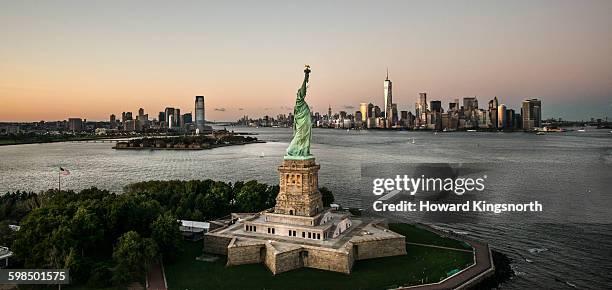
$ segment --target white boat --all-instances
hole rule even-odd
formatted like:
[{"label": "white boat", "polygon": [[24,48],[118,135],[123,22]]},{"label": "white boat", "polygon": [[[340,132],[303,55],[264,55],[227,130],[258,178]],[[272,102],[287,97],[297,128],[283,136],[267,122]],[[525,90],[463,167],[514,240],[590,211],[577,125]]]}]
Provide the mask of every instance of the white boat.
[{"label": "white boat", "polygon": [[478,131],[474,129],[471,129],[467,130],[467,132],[476,132]]},{"label": "white boat", "polygon": [[412,138],[412,142],[410,143],[415,144],[415,140],[416,139]]},{"label": "white boat", "polygon": [[579,129],[576,131],[581,132],[586,132],[586,130],[584,129]]},{"label": "white boat", "polygon": [[260,152],[262,153],[258,156],[261,158],[265,157],[264,152]]}]

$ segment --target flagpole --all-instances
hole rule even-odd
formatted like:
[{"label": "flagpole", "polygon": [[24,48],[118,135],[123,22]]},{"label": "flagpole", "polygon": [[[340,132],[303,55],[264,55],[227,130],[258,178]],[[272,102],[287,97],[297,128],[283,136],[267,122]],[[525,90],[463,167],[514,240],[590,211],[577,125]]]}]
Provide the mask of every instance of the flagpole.
[{"label": "flagpole", "polygon": [[61,168],[59,172],[58,170],[58,191],[61,191]]}]

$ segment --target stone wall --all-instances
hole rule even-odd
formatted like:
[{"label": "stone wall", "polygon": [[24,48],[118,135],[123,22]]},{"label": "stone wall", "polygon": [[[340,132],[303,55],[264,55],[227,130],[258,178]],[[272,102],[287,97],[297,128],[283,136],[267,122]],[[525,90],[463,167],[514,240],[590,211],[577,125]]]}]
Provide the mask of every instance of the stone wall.
[{"label": "stone wall", "polygon": [[207,253],[218,254],[223,255],[227,255],[227,250],[232,238],[223,236],[204,234],[204,244],[203,251]]},{"label": "stone wall", "polygon": [[274,264],[274,268],[270,268],[273,274],[281,273],[300,268],[304,266],[303,261],[300,257],[302,250],[300,247],[299,249],[295,249],[290,251],[286,251],[281,253],[275,253],[274,257],[275,261]]},{"label": "stone wall", "polygon": [[351,251],[346,252],[327,250],[320,248],[313,249],[309,248],[303,250],[308,251],[308,257],[304,257],[304,266],[307,267],[350,274],[352,268],[353,262],[353,256]]},{"label": "stone wall", "polygon": [[265,256],[266,247],[264,243],[259,244],[243,245],[236,246],[231,244],[227,249],[227,266],[239,265],[246,264],[251,264],[263,262],[262,257],[266,257]]},{"label": "stone wall", "polygon": [[357,241],[353,242],[353,251],[357,253],[355,253],[355,260],[359,260],[392,256],[401,255],[406,255],[406,250],[405,237],[401,236],[397,237],[383,238],[374,238],[369,240],[365,240]]}]

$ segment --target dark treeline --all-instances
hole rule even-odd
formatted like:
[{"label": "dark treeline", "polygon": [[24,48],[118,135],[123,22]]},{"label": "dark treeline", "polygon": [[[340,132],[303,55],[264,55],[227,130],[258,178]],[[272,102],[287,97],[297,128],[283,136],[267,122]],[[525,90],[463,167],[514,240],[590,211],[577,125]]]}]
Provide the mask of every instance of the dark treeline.
[{"label": "dark treeline", "polygon": [[[30,192],[20,192],[4,194],[0,198],[0,244],[9,246],[15,254],[15,266],[29,268],[66,268],[70,270],[71,284],[85,284],[91,287],[104,287],[114,285],[125,285],[132,281],[142,281],[150,264],[160,257],[170,263],[179,249],[181,236],[177,219],[184,219],[204,221],[226,216],[232,212],[257,212],[274,206],[279,186],[271,186],[254,181],[230,183],[208,180],[186,181],[150,181],[137,183],[126,186],[122,195],[95,188],[86,189],[79,192],[51,190],[37,194]],[[329,190],[322,188],[325,206],[333,202],[333,196]],[[10,230],[7,224],[19,224],[21,228],[17,233]]]}]

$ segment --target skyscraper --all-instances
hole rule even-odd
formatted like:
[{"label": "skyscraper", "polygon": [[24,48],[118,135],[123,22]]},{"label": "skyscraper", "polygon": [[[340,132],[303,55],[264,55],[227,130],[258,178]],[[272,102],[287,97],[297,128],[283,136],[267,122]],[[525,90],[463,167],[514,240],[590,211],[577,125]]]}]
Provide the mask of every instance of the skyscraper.
[{"label": "skyscraper", "polygon": [[529,100],[524,100],[522,104],[521,113],[523,121],[522,120],[523,129],[528,130],[533,130],[534,128],[541,127],[541,100],[535,99],[531,99]]},{"label": "skyscraper", "polygon": [[504,104],[502,104],[498,106],[497,111],[497,128],[502,129],[506,127],[506,121],[507,123],[506,116],[506,105]]},{"label": "skyscraper", "polygon": [[392,83],[389,79],[388,68],[386,78],[384,82],[384,103],[385,115],[384,117],[390,122],[392,119],[392,100],[393,102],[392,95]]},{"label": "skyscraper", "polygon": [[117,126],[116,121],[116,116],[113,114],[111,114],[110,117],[110,128],[112,129],[116,129]]},{"label": "skyscraper", "polygon": [[415,104],[415,112],[416,120],[417,118],[419,124],[424,124],[427,120],[427,94],[424,92],[420,93],[419,94],[419,98],[417,102]]},{"label": "skyscraper", "polygon": [[199,132],[203,132],[205,129],[205,109],[204,96],[196,96],[195,99],[195,124],[196,128]]},{"label": "skyscraper", "polygon": [[498,116],[497,110],[498,106],[498,101],[497,97],[494,97],[494,99],[489,101],[489,119],[492,128],[497,128],[498,124],[498,120],[497,122]]},{"label": "skyscraper", "polygon": [[442,113],[442,105],[441,101],[437,100],[434,100],[430,102],[430,110],[433,114],[433,112]]},{"label": "skyscraper", "polygon": [[167,128],[173,128],[177,127],[178,115],[176,111],[177,111],[177,109],[170,107],[166,107],[164,112],[166,125]]},{"label": "skyscraper", "polygon": [[365,122],[368,114],[368,104],[366,103],[360,103],[360,110],[359,110],[361,113],[361,121],[364,122]]}]

